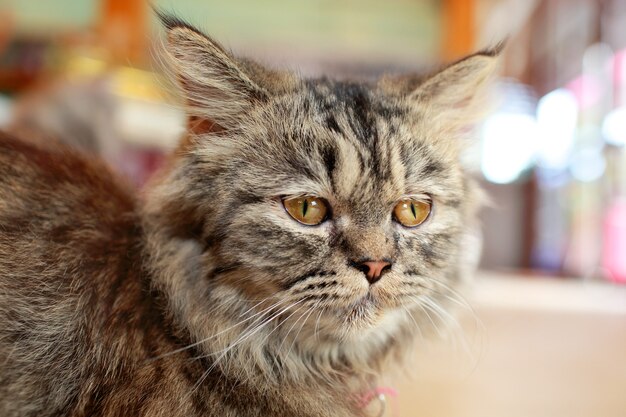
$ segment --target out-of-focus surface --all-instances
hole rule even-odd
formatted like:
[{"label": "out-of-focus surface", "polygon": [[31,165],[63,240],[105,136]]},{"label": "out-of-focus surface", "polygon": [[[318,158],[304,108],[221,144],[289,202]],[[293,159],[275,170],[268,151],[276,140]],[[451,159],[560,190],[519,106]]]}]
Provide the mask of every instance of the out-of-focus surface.
[{"label": "out-of-focus surface", "polygon": [[626,288],[617,289],[607,284],[585,283],[525,276],[514,276],[482,273],[468,300],[475,308],[475,317],[465,317],[463,321],[467,351],[447,341],[428,345],[418,357],[411,380],[396,384],[400,394],[395,401],[401,417],[623,417],[626,413]]}]

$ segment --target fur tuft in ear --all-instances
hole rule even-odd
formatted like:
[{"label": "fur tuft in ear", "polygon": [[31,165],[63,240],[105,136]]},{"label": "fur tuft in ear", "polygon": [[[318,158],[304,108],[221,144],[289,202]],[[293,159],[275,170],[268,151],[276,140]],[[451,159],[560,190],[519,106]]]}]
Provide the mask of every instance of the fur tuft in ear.
[{"label": "fur tuft in ear", "polygon": [[199,30],[191,25],[187,22],[177,16],[163,12],[163,11],[153,7],[153,10],[156,15],[165,29],[169,30],[173,29],[177,27],[185,27],[197,32],[201,32]]}]

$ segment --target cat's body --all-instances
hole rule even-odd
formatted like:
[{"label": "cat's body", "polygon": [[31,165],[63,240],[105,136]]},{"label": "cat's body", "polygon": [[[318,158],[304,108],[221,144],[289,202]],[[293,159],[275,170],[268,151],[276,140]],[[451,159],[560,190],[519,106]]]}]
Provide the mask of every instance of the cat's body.
[{"label": "cat's body", "polygon": [[[157,356],[166,354],[192,343],[188,335],[172,326],[159,295],[151,287],[151,277],[143,265],[143,235],[136,199],[104,166],[61,145],[41,147],[0,133],[0,269],[3,273],[0,283],[0,315],[2,319],[0,353],[0,415],[71,416],[267,416],[352,415],[336,404],[339,391],[314,393],[317,398],[299,398],[294,386],[281,386],[281,391],[272,393],[272,387],[250,385],[244,380],[233,381],[214,368],[209,376],[203,374],[211,365],[209,360],[191,360],[200,354],[198,349],[190,349],[155,360]],[[205,383],[195,386],[202,377]],[[294,401],[284,401],[292,395]]]},{"label": "cat's body", "polygon": [[[492,67],[493,53],[476,54],[431,77],[386,79],[371,85],[323,80],[302,80],[233,57],[195,29],[173,19],[163,19],[169,31],[170,54],[187,95],[193,129],[144,198],[138,199],[100,163],[60,145],[30,143],[0,134],[0,416],[280,416],[285,417],[366,416],[359,399],[373,388],[387,363],[400,361],[420,331],[416,326],[432,314],[445,314],[439,305],[467,266],[465,240],[474,225],[476,191],[459,164],[456,140],[468,119],[463,109]],[[296,219],[286,203],[293,197],[328,206],[328,214],[311,226]],[[419,225],[406,227],[398,221],[399,201],[431,209]]]}]

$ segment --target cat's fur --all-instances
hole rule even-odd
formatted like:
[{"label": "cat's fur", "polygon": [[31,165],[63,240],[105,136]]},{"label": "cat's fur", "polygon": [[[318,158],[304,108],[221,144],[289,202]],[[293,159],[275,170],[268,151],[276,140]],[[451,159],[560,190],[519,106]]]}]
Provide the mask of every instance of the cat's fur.
[{"label": "cat's fur", "polygon": [[[237,59],[196,29],[175,19],[163,18],[168,31],[167,54],[185,91],[192,127],[168,165],[149,188],[144,199],[138,199],[99,162],[60,145],[31,143],[0,134],[0,416],[312,416],[365,416],[357,398],[374,386],[386,363],[403,360],[427,314],[443,314],[442,301],[469,265],[463,242],[475,224],[477,191],[458,161],[462,138],[477,107],[473,99],[492,71],[496,51],[476,53],[428,77],[388,77],[370,84],[324,79],[303,80],[290,73],[267,69],[250,61]],[[318,227],[303,226],[291,219],[281,205],[280,196],[314,194],[328,199],[333,217]],[[399,197],[427,193],[434,201],[433,215],[422,226],[410,230],[392,221],[391,210]],[[391,259],[393,268],[372,286],[351,262],[362,258]]]}]

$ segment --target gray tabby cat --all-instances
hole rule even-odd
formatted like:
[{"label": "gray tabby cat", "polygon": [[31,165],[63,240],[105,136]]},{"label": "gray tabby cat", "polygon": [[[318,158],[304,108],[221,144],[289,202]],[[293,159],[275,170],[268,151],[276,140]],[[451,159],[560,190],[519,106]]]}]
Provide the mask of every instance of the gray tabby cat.
[{"label": "gray tabby cat", "polygon": [[300,79],[291,73],[267,69],[249,60],[235,58],[220,45],[184,22],[163,16],[168,35],[167,53],[186,96],[190,118],[189,133],[143,198],[138,199],[98,161],[61,145],[0,135],[0,416],[214,416],[351,417],[368,415],[360,399],[374,388],[388,364],[401,363],[410,354],[427,310],[442,312],[446,296],[470,266],[464,241],[475,224],[478,191],[459,163],[463,132],[477,111],[475,98],[494,69],[496,50],[476,53],[427,77],[388,77],[371,84],[323,79]]}]

